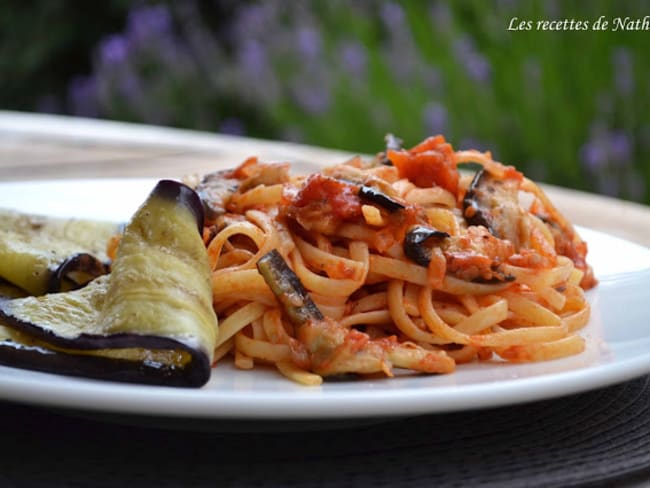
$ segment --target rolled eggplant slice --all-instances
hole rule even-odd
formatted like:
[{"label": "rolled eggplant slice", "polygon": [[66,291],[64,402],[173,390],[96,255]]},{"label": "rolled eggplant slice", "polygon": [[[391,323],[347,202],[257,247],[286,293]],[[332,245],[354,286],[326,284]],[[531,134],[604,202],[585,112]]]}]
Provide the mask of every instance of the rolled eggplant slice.
[{"label": "rolled eggplant slice", "polygon": [[175,181],[163,180],[158,184],[127,226],[121,239],[111,274],[95,279],[87,286],[78,290],[0,302],[0,322],[14,331],[14,335],[0,343],[0,363],[66,374],[133,382],[179,386],[200,386],[208,382],[217,334],[217,319],[212,306],[212,288],[206,248],[198,231],[203,225],[203,209],[200,199],[193,190]]},{"label": "rolled eggplant slice", "polygon": [[108,272],[110,263],[106,250],[109,239],[120,231],[120,226],[116,223],[74,219],[62,219],[24,214],[8,210],[0,210],[0,277],[33,295],[41,295],[45,293],[73,289],[84,285],[96,277]]},{"label": "rolled eggplant slice", "polygon": [[80,290],[9,301],[1,303],[2,314],[11,314],[0,320],[0,339],[0,364],[48,372],[118,381],[179,386],[197,386],[204,383],[205,370],[210,368],[207,357],[200,356],[195,360],[192,350],[169,339],[154,337],[140,337],[133,334],[109,335],[104,334],[99,323],[99,317],[107,296],[108,280],[107,276],[99,278]]},{"label": "rolled eggplant slice", "polygon": [[12,284],[4,280],[0,279],[0,299],[20,298],[23,297],[28,296],[28,293]]}]

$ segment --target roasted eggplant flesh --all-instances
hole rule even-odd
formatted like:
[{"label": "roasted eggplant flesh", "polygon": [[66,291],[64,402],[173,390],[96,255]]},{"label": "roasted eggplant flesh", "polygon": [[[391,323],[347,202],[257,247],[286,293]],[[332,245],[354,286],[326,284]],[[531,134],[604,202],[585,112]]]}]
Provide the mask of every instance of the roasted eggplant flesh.
[{"label": "roasted eggplant flesh", "polygon": [[230,176],[231,170],[219,171],[207,174],[196,187],[196,191],[200,198],[204,207],[206,223],[211,224],[215,222],[218,217],[226,212],[226,207],[231,198],[238,189],[241,183],[240,180]]},{"label": "roasted eggplant flesh", "polygon": [[431,260],[431,246],[436,245],[440,245],[443,239],[450,237],[448,233],[420,225],[416,225],[409,229],[405,236],[403,247],[405,255],[410,259],[423,266],[428,266]]},{"label": "roasted eggplant flesh", "polygon": [[120,228],[116,223],[74,219],[69,220],[40,216],[29,215],[0,209],[0,278],[34,295],[39,295],[49,292],[71,289],[84,285],[93,278],[108,272],[110,261],[106,253],[106,245],[111,236],[119,233]]},{"label": "roasted eggplant flesh", "polygon": [[269,287],[283,307],[290,321],[297,326],[302,325],[311,320],[320,320],[324,318],[321,312],[306,291],[299,278],[288,265],[280,253],[275,249],[260,258],[257,263],[257,268]]},{"label": "roasted eggplant flesh", "polygon": [[0,323],[13,332],[0,343],[0,362],[4,364],[67,374],[102,378],[123,381],[181,386],[200,386],[209,380],[217,331],[217,319],[212,306],[212,285],[206,250],[198,230],[203,224],[203,208],[198,195],[190,188],[172,180],[162,180],[154,189],[124,230],[110,274],[98,278],[78,290],[0,301]]},{"label": "roasted eggplant flesh", "polygon": [[482,226],[486,227],[492,235],[501,239],[509,240],[518,250],[520,239],[520,224],[522,213],[519,203],[519,181],[515,179],[501,179],[493,176],[482,168],[475,175],[463,200],[463,213],[468,225]]}]

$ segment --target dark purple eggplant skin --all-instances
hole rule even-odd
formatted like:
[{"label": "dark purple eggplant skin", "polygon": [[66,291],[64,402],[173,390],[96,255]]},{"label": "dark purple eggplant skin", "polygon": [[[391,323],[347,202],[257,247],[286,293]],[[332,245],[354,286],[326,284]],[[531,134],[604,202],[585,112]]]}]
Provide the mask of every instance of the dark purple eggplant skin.
[{"label": "dark purple eggplant skin", "polygon": [[257,263],[258,270],[271,290],[283,307],[289,319],[294,325],[299,326],[304,324],[311,320],[323,320],[324,316],[307,292],[299,278],[276,249],[273,249],[259,259]]},{"label": "dark purple eggplant skin", "polygon": [[206,223],[213,224],[219,216],[226,212],[225,207],[227,203],[235,192],[239,189],[241,183],[238,179],[227,176],[230,172],[229,169],[206,174],[196,188],[196,192],[198,195],[205,213]]},{"label": "dark purple eggplant skin", "polygon": [[[85,253],[79,253],[71,256],[66,259],[58,266],[49,279],[48,288],[49,293],[62,291],[64,283],[68,274],[72,272],[82,271],[88,274],[92,279],[110,272],[110,265],[101,261],[91,254]],[[84,286],[87,283],[76,283],[78,287]]]},{"label": "dark purple eggplant skin", "polygon": [[470,185],[463,199],[463,214],[466,220],[469,225],[482,226],[486,227],[491,233],[494,233],[489,216],[480,206],[478,200],[479,188],[487,177],[485,175],[487,174],[484,169],[480,169],[474,176]]},{"label": "dark purple eggplant skin", "polygon": [[85,350],[135,348],[166,350],[182,350],[188,352],[191,357],[190,363],[182,368],[150,362],[136,362],[125,360],[92,356],[77,356],[58,352],[39,347],[22,345],[8,340],[0,342],[0,364],[55,373],[137,383],[192,387],[200,387],[210,379],[211,369],[208,354],[169,338],[124,333],[107,336],[82,333],[71,340],[57,335],[50,331],[21,320],[7,312],[6,305],[9,299],[1,299],[0,304],[0,322],[27,335],[58,347],[75,350]]},{"label": "dark purple eggplant skin", "polygon": [[409,229],[405,236],[403,246],[404,252],[407,257],[421,266],[428,266],[431,260],[431,251],[424,244],[431,240],[439,240],[451,237],[448,233],[420,225],[416,225]]},{"label": "dark purple eggplant skin", "polygon": [[36,346],[28,346],[8,340],[0,341],[0,364],[11,367],[72,376],[131,383],[179,387],[190,387],[194,388],[202,386],[209,380],[210,365],[206,355],[194,355],[190,364],[182,368],[172,366],[151,361],[134,363],[130,361],[96,356],[76,356],[72,354],[66,354]]},{"label": "dark purple eggplant skin", "polygon": [[360,185],[358,193],[359,196],[369,201],[382,207],[392,213],[404,209],[405,205],[388,196],[379,190],[370,186],[364,185]]},{"label": "dark purple eggplant skin", "polygon": [[150,196],[155,196],[174,201],[190,210],[196,220],[199,234],[202,234],[203,230],[205,214],[203,203],[197,192],[190,187],[178,181],[165,179],[159,181],[151,192]]},{"label": "dark purple eggplant skin", "polygon": [[519,246],[518,227],[521,217],[519,212],[518,193],[517,187],[512,185],[513,180],[496,178],[482,168],[475,175],[463,199],[463,214],[468,225],[483,226],[493,235],[498,238],[511,241],[517,250]]}]

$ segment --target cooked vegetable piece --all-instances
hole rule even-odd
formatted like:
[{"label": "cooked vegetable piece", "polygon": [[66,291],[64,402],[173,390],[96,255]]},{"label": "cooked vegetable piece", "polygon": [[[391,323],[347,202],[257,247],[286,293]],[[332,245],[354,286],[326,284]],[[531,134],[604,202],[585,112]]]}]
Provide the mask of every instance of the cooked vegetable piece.
[{"label": "cooked vegetable piece", "polygon": [[28,293],[21,289],[4,280],[0,279],[0,298],[16,298],[23,297],[28,295]]},{"label": "cooked vegetable piece", "polygon": [[509,240],[516,250],[520,248],[520,224],[523,213],[519,203],[518,195],[520,180],[515,178],[508,178],[500,179],[481,169],[475,175],[463,200],[463,210],[465,218],[470,225],[484,226],[496,237]]},{"label": "cooked vegetable piece", "polygon": [[196,190],[201,199],[205,212],[205,217],[208,224],[214,223],[218,217],[226,212],[225,208],[232,196],[239,188],[241,182],[230,174],[233,172],[228,170],[225,171],[218,171],[205,175],[196,188]]},{"label": "cooked vegetable piece", "polygon": [[289,318],[294,325],[301,325],[310,320],[322,320],[323,316],[317,306],[310,298],[296,274],[292,271],[278,251],[274,249],[258,260],[257,264],[257,268],[276,297],[283,306],[286,313]]},{"label": "cooked vegetable piece", "polygon": [[217,319],[212,307],[212,290],[206,250],[198,231],[203,225],[203,209],[199,197],[191,188],[174,181],[162,180],[158,184],[127,226],[121,239],[111,274],[97,279],[84,288],[78,290],[0,302],[0,322],[18,332],[0,344],[0,363],[62,373],[127,381],[182,386],[201,386],[209,379],[217,329]]},{"label": "cooked vegetable piece", "polygon": [[106,254],[106,244],[111,236],[119,232],[119,227],[116,223],[74,219],[70,220],[24,214],[8,210],[0,210],[0,277],[34,295],[41,295],[48,292],[72,289],[84,285],[93,278],[108,272],[110,261]]},{"label": "cooked vegetable piece", "polygon": [[394,336],[373,340],[369,335],[354,328],[342,327],[340,323],[323,315],[307,293],[298,277],[290,268],[278,250],[272,250],[258,261],[257,267],[269,287],[283,307],[286,314],[296,329],[301,343],[305,345],[309,355],[309,368],[321,376],[340,377],[351,373],[366,374],[383,373],[391,375],[392,365],[432,373],[449,372],[454,369],[454,361],[442,351],[429,351],[414,344],[399,344]]},{"label": "cooked vegetable piece", "polygon": [[365,185],[360,185],[358,195],[384,208],[390,212],[394,212],[405,208],[404,204],[387,195],[373,187]]},{"label": "cooked vegetable piece", "polygon": [[424,266],[428,266],[431,260],[431,245],[439,244],[442,239],[450,237],[448,233],[420,225],[414,226],[406,233],[403,246],[405,255],[418,264]]}]

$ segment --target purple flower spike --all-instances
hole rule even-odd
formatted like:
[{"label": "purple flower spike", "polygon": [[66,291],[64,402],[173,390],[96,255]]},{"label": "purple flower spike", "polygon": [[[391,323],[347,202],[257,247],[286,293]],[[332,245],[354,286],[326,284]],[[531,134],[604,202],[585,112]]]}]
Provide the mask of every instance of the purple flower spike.
[{"label": "purple flower spike", "polygon": [[246,73],[254,77],[261,76],[266,71],[267,63],[266,53],[263,45],[259,42],[255,40],[247,40],[240,49],[239,54],[239,61]]},{"label": "purple flower spike", "polygon": [[143,40],[158,36],[165,35],[172,31],[172,18],[170,13],[165,5],[154,5],[156,6],[136,8],[129,12],[127,32],[134,40]]},{"label": "purple flower spike", "polygon": [[615,131],[610,134],[608,143],[611,155],[613,160],[619,162],[625,162],[629,161],[631,154],[631,144],[629,136],[624,131]]},{"label": "purple flower spike", "polygon": [[466,69],[470,78],[477,82],[484,83],[489,82],[491,77],[491,66],[488,60],[480,54],[475,53],[467,59]]},{"label": "purple flower spike", "polygon": [[306,113],[316,115],[321,114],[327,111],[331,103],[329,91],[325,87],[321,87],[308,83],[297,83],[293,90],[295,99],[298,104]]},{"label": "purple flower spike", "polygon": [[356,77],[361,78],[366,75],[368,58],[367,57],[367,52],[364,46],[360,43],[356,41],[349,41],[342,45],[340,53],[343,67],[347,72]]},{"label": "purple flower spike", "polygon": [[423,112],[423,122],[428,134],[432,135],[439,134],[444,134],[447,132],[448,118],[448,113],[446,108],[438,102],[431,102],[425,106]]},{"label": "purple flower spike", "polygon": [[614,80],[617,91],[622,94],[630,94],[634,89],[634,76],[633,57],[630,51],[627,48],[621,47],[615,50],[612,55],[612,61],[614,72]]},{"label": "purple flower spike", "polygon": [[596,140],[591,140],[582,146],[580,150],[580,158],[585,166],[590,172],[595,173],[605,167],[608,158],[606,148]]},{"label": "purple flower spike", "polygon": [[68,88],[68,98],[70,105],[70,110],[74,115],[86,117],[97,117],[99,114],[99,105],[97,89],[97,83],[94,77],[90,76],[80,76],[74,78],[71,82]]},{"label": "purple flower spike", "polygon": [[218,131],[223,134],[236,135],[245,135],[246,131],[243,123],[239,118],[230,117],[226,118],[220,123]]},{"label": "purple flower spike", "polygon": [[118,34],[109,36],[102,41],[99,48],[100,58],[103,63],[109,65],[115,65],[123,63],[127,59],[129,52],[129,42],[124,36]]},{"label": "purple flower spike", "polygon": [[476,50],[473,39],[469,35],[464,35],[455,42],[453,48],[454,53],[458,61],[464,68],[468,76],[474,81],[481,83],[489,82],[491,77],[491,66],[488,60]]},{"label": "purple flower spike", "polygon": [[383,21],[387,27],[389,27],[396,25],[405,23],[405,14],[403,8],[399,4],[392,2],[388,2],[383,4],[380,11],[380,15]]},{"label": "purple flower spike", "polygon": [[251,5],[243,6],[239,9],[231,29],[231,33],[233,42],[243,42],[245,39],[262,37],[268,29],[269,24],[273,22],[272,13],[269,7],[270,4],[260,4],[256,5]]},{"label": "purple flower spike", "polygon": [[317,58],[321,54],[322,44],[320,33],[316,29],[309,27],[301,27],[297,33],[297,43],[298,49],[302,56],[308,60],[312,60]]}]

